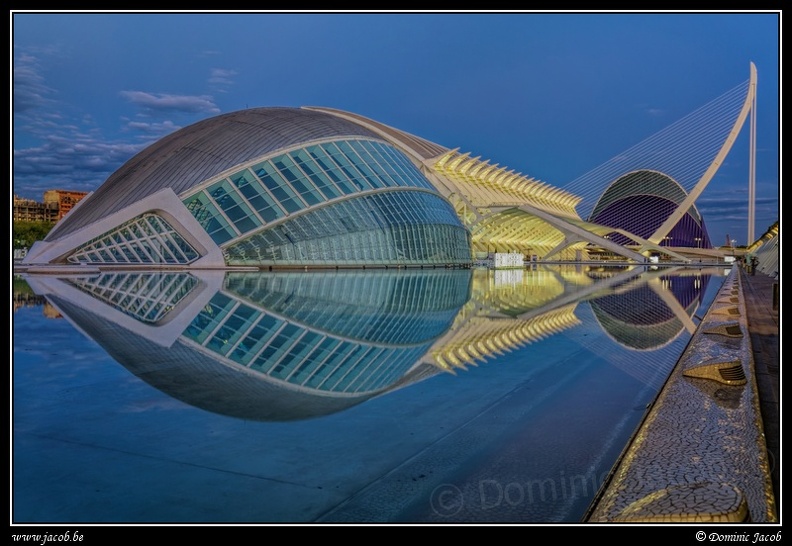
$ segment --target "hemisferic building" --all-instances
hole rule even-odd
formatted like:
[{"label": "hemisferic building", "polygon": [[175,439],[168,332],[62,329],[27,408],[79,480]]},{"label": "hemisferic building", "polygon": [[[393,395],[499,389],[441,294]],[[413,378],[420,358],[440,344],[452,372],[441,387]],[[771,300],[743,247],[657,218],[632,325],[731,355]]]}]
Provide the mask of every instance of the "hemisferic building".
[{"label": "hemisferic building", "polygon": [[[496,164],[437,144],[354,113],[319,107],[261,107],[223,114],[180,129],[136,154],[82,201],[27,253],[25,264],[194,267],[201,268],[254,267],[464,267],[495,252],[513,252],[543,260],[581,261],[603,251],[640,264],[658,252],[678,261],[690,261],[690,255],[713,252],[704,220],[694,204],[723,161],[755,103],[755,69],[752,64],[751,78],[713,103],[674,124],[675,131],[663,131],[561,189]],[[715,117],[723,121],[715,125],[700,121]],[[662,156],[656,150],[673,151]]]}]

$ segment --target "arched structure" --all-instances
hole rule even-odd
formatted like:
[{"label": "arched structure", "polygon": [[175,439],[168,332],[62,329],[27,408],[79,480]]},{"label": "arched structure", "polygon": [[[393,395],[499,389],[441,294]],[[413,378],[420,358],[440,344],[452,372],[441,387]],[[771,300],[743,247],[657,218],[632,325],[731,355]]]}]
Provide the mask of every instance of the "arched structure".
[{"label": "arched structure", "polygon": [[477,254],[515,251],[540,257],[573,260],[583,257],[587,244],[594,244],[634,261],[645,262],[645,257],[602,236],[613,230],[583,221],[574,209],[580,199],[573,194],[532,178],[454,149],[449,149],[357,114],[326,108],[314,108],[359,124],[385,138],[410,158],[439,192],[452,204],[463,224],[470,230],[472,250]]},{"label": "arched structure", "polygon": [[[591,221],[595,223],[621,229],[648,240],[685,199],[687,195],[682,187],[670,177],[657,171],[639,170],[622,175],[608,187],[596,204],[591,215]],[[711,242],[702,218],[694,204],[688,210],[662,240],[665,246],[712,248]],[[616,232],[611,235],[611,239],[620,244],[633,244],[626,235]]]},{"label": "arched structure", "polygon": [[[755,144],[755,114],[757,74],[755,65],[751,62],[749,79],[692,113],[564,186],[569,191],[574,192],[582,198],[578,207],[581,216],[594,223],[604,219],[622,226],[630,226],[636,235],[641,233],[647,242],[640,244],[638,250],[642,252],[658,248],[677,247],[707,248],[702,244],[707,231],[694,204],[711,181],[731,150],[749,115],[753,113],[751,127],[749,181],[749,223],[753,221],[753,179]],[[621,206],[604,213],[602,202],[609,203],[616,195],[624,200]],[[640,187],[635,178],[643,175],[650,191]],[[630,198],[616,190],[630,188]]]},{"label": "arched structure", "polygon": [[762,236],[746,248],[746,257],[755,257],[758,261],[756,269],[772,277],[778,279],[780,274],[779,259],[779,242],[780,234],[778,221],[776,221]]},{"label": "arched structure", "polygon": [[454,265],[471,263],[469,236],[450,205],[404,154],[384,139],[360,125],[326,113],[300,108],[257,108],[217,116],[180,129],[134,156],[80,204],[50,232],[44,242],[31,248],[26,263],[81,263],[121,265],[160,264],[205,267],[229,266],[390,265]]},{"label": "arched structure", "polygon": [[162,265],[200,267],[255,266],[468,266],[475,258],[494,252],[517,252],[542,259],[584,260],[589,249],[605,250],[637,263],[647,262],[649,252],[659,251],[678,260],[690,261],[672,249],[683,247],[710,249],[709,235],[695,203],[729,152],[755,102],[756,68],[751,64],[751,80],[561,189],[457,149],[450,149],[360,115],[329,108],[254,108],[209,118],[172,133],[131,158],[99,188],[83,200],[25,257],[25,264]]}]

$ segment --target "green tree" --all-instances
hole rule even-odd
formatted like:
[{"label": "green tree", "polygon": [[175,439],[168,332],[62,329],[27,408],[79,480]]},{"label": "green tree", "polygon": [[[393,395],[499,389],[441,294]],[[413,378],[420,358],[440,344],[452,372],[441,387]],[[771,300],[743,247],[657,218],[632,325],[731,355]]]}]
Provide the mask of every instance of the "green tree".
[{"label": "green tree", "polygon": [[13,222],[12,234],[13,240],[13,249],[26,248],[30,248],[34,242],[45,238],[54,225],[54,223],[48,222]]}]

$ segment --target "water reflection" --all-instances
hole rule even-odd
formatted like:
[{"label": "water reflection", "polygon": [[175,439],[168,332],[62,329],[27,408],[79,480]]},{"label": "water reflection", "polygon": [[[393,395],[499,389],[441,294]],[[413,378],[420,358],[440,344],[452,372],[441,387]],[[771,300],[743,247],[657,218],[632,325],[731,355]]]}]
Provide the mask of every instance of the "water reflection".
[{"label": "water reflection", "polygon": [[19,276],[15,276],[12,280],[12,304],[14,313],[20,309],[28,307],[42,307],[44,316],[48,318],[61,318],[60,314],[51,305],[44,296],[36,294],[30,287],[26,281]]},{"label": "water reflection", "polygon": [[116,360],[146,382],[180,400],[220,414],[255,420],[293,420],[331,413],[347,408],[409,380],[420,358],[449,327],[470,293],[470,270],[421,270],[405,272],[375,271],[253,273],[184,272],[154,273],[105,273],[87,278],[33,280],[34,284],[85,333],[101,345]]},{"label": "water reflection", "polygon": [[636,360],[633,351],[655,351],[695,328],[694,319],[711,272],[704,270],[649,270],[642,268],[534,267],[527,270],[385,270],[306,272],[108,272],[86,277],[32,277],[29,283],[76,326],[136,376],[169,395],[194,406],[220,414],[246,419],[288,421],[333,413],[439,373],[462,371],[581,324],[579,305],[589,305],[597,322],[610,339],[628,351],[616,353],[598,337],[578,340],[645,384],[660,385],[670,371],[651,359]]},{"label": "water reflection", "polygon": [[724,269],[660,269],[538,265],[526,270],[371,270],[306,272],[114,272],[68,277],[29,275],[25,298],[42,297],[66,319],[53,321],[21,306],[14,319],[14,521],[21,522],[578,522],[676,363],[721,283]]}]

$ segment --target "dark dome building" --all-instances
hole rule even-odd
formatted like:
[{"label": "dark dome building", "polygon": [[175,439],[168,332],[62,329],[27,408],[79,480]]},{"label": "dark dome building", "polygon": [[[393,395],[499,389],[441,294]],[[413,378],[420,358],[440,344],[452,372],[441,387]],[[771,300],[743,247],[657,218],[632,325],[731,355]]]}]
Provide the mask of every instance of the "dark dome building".
[{"label": "dark dome building", "polygon": [[[623,175],[611,183],[602,195],[592,211],[589,221],[596,224],[621,229],[645,239],[649,238],[674,212],[687,196],[685,190],[670,177],[660,172],[648,170],[637,170]],[[675,225],[664,239],[668,246],[682,247],[713,248],[702,217],[693,204]],[[630,244],[633,242],[626,236],[615,231],[609,238],[620,244]]]}]

